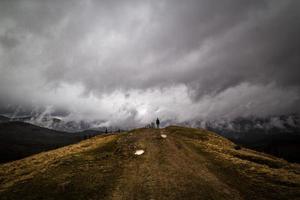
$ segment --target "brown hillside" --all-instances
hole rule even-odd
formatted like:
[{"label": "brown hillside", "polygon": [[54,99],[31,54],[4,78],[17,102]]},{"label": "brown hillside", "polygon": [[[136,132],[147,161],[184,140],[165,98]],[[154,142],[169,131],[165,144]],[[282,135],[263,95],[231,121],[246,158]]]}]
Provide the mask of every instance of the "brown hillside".
[{"label": "brown hillside", "polygon": [[[99,136],[79,143],[55,150],[38,154],[18,161],[0,165],[0,199],[218,199],[290,199],[300,199],[300,166],[271,156],[243,148],[238,150],[234,148],[235,144],[211,132],[203,130],[171,126],[164,129],[139,129],[119,135]],[[146,151],[141,155],[134,155],[135,151],[140,149]],[[162,138],[160,134],[165,134],[168,138]]]}]

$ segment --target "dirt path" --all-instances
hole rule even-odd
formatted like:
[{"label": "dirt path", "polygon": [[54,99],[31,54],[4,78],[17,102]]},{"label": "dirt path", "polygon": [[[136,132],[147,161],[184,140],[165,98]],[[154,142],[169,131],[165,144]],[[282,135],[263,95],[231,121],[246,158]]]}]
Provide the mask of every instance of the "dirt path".
[{"label": "dirt path", "polygon": [[[145,153],[130,160],[125,165],[122,176],[119,179],[111,196],[113,200],[126,199],[242,199],[239,193],[225,184],[218,180],[216,176],[207,169],[206,164],[207,160],[202,156],[189,149],[186,144],[175,137],[164,129],[157,130],[149,129],[144,131],[121,138],[119,142],[127,145],[122,147],[122,151],[129,153],[134,153],[134,149],[144,149]],[[166,134],[168,138],[162,139],[160,134]],[[128,148],[128,140],[132,146]]]}]

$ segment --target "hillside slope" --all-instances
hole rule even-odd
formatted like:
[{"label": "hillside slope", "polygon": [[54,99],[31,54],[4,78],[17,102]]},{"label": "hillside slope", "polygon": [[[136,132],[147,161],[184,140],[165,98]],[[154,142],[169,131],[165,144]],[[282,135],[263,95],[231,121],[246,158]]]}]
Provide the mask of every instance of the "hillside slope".
[{"label": "hillside slope", "polygon": [[73,144],[80,141],[84,139],[84,134],[76,133],[69,133],[57,131],[33,125],[28,123],[20,122],[10,122],[0,123],[0,163],[20,159],[30,155],[68,145]]},{"label": "hillside slope", "polygon": [[[17,161],[0,165],[0,199],[219,199],[300,199],[300,164],[291,164],[285,161],[271,156],[246,149],[235,150],[235,144],[211,132],[203,130],[171,126],[164,129],[139,129],[119,135],[98,136],[82,142],[55,150],[39,154]],[[146,152],[141,155],[133,155],[139,148]],[[162,138],[160,134],[165,134],[168,138]]]}]

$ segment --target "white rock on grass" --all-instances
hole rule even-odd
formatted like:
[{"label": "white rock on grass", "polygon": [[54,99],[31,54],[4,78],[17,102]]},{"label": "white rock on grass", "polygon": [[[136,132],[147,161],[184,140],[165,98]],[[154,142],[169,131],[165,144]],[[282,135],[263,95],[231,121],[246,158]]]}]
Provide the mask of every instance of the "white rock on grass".
[{"label": "white rock on grass", "polygon": [[161,134],[162,139],[163,138],[167,138],[167,135],[163,134]]},{"label": "white rock on grass", "polygon": [[142,155],[144,152],[144,150],[136,150],[135,155]]}]

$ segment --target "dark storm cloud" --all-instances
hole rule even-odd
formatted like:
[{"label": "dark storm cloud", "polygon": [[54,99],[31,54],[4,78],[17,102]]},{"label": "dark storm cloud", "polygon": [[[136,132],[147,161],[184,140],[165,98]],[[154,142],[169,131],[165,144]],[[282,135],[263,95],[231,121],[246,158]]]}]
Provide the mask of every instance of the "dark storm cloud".
[{"label": "dark storm cloud", "polygon": [[18,39],[15,38],[8,33],[5,34],[0,37],[0,44],[2,45],[4,49],[8,50],[17,46],[19,42]]},{"label": "dark storm cloud", "polygon": [[[169,0],[161,1],[95,1],[91,0],[81,1],[36,1],[32,0],[16,1],[4,1],[0,1],[0,99],[1,105],[7,109],[11,104],[28,107],[52,105],[56,109],[80,109],[79,113],[85,116],[92,112],[92,117],[114,118],[116,112],[123,113],[115,119],[136,119],[136,121],[147,121],[150,115],[159,114],[170,118],[178,114],[177,120],[184,120],[186,115],[193,117],[225,115],[233,109],[231,116],[237,116],[241,114],[272,114],[278,112],[283,113],[295,110],[299,101],[299,80],[300,23],[300,1],[239,1],[235,0],[215,1],[173,1]],[[120,98],[110,106],[103,106],[108,98]],[[283,96],[290,101],[278,101]],[[100,104],[99,109],[95,111],[92,107]],[[246,106],[236,108],[237,104]],[[273,98],[278,99],[270,104]],[[177,99],[178,93],[181,98]]]},{"label": "dark storm cloud", "polygon": [[202,72],[208,75],[212,74],[214,76],[208,76],[196,83],[199,87],[199,91],[215,92],[217,90],[222,90],[244,82],[249,82],[253,84],[266,84],[274,82],[280,87],[299,86],[300,80],[297,76],[300,72],[299,64],[300,42],[297,36],[300,32],[300,28],[299,24],[300,16],[297,12],[300,3],[295,2],[284,6],[280,5],[269,5],[270,9],[262,12],[253,17],[249,17],[248,21],[240,24],[236,29],[229,32],[229,35],[224,37],[213,54],[218,55]]}]

